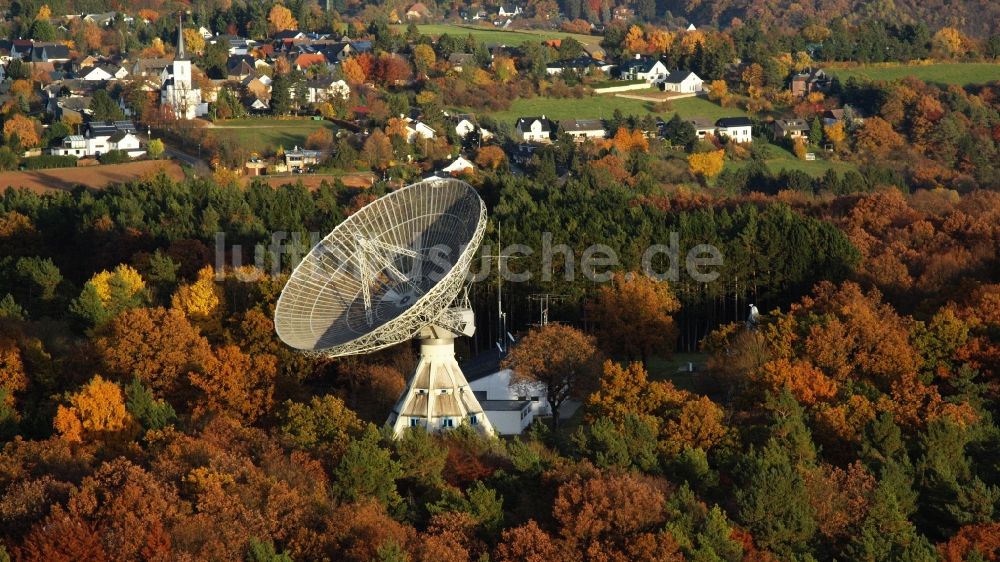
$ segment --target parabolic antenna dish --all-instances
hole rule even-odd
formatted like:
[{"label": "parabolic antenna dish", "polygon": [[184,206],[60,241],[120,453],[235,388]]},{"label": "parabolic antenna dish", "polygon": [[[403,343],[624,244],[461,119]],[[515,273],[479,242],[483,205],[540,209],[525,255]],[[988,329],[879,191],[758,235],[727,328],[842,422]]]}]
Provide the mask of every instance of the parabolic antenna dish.
[{"label": "parabolic antenna dish", "polygon": [[376,200],[349,217],[314,247],[293,272],[278,300],[275,313],[275,329],[282,341],[296,349],[332,357],[370,352],[411,339],[424,327],[435,322],[440,323],[465,282],[470,265],[486,228],[486,206],[473,188],[463,181],[452,179],[433,179],[407,186]]}]

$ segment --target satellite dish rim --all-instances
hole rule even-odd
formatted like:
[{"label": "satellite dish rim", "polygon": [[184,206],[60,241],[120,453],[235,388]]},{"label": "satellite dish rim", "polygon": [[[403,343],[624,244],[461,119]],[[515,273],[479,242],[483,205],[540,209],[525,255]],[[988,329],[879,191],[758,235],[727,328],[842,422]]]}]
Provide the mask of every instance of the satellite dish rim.
[{"label": "satellite dish rim", "polygon": [[[487,223],[487,211],[485,203],[474,188],[466,182],[454,178],[444,179],[437,178],[413,183],[372,201],[337,225],[310,250],[289,276],[276,302],[274,317],[275,330],[282,342],[292,348],[309,355],[334,357],[373,352],[412,339],[424,327],[433,323],[442,316],[461,290],[473,258],[483,239]],[[432,286],[411,305],[395,316],[357,336],[333,345],[320,344],[321,336],[314,345],[301,345],[301,338],[291,336],[284,331],[295,323],[294,313],[284,310],[288,291],[300,268],[326,244],[362,221],[366,214],[372,213],[375,206],[391,204],[396,198],[405,197],[406,192],[426,183],[432,188],[443,187],[447,184],[463,186],[479,205],[478,217],[470,237],[455,246],[460,250],[459,256]],[[322,289],[315,294],[332,292],[331,279],[325,281]],[[337,266],[339,270],[356,254],[352,253]],[[307,319],[297,320],[312,325],[312,315]],[[327,325],[327,330],[341,320],[337,319]],[[457,214],[440,212],[440,216]],[[316,306],[314,294],[312,306]]]}]

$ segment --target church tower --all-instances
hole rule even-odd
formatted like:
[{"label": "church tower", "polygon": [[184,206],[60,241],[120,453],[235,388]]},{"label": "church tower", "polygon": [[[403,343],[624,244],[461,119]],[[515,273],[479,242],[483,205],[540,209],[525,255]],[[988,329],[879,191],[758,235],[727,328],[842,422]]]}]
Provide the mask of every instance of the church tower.
[{"label": "church tower", "polygon": [[178,43],[177,53],[173,63],[173,75],[176,88],[191,89],[191,60],[186,56],[183,29],[181,16],[179,16],[178,35]]}]

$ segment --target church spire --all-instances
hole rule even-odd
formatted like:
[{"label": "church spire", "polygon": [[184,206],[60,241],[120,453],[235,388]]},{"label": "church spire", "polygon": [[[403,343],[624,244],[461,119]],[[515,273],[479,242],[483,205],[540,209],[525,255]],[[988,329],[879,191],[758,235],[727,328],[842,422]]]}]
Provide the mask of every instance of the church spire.
[{"label": "church spire", "polygon": [[179,14],[178,19],[178,39],[177,60],[186,60],[185,49],[182,21],[182,14]]}]

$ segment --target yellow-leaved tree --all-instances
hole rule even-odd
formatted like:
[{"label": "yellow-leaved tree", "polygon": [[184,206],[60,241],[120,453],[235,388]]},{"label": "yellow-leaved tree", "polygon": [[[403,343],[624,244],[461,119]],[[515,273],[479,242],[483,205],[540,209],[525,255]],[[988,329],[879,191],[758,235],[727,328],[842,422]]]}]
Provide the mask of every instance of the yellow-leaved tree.
[{"label": "yellow-leaved tree", "polygon": [[215,273],[212,266],[206,266],[198,272],[197,280],[193,283],[181,285],[174,294],[171,300],[171,307],[182,312],[192,323],[200,327],[204,331],[209,332],[218,327],[221,320],[221,309],[220,288],[215,281]]},{"label": "yellow-leaved tree", "polygon": [[121,432],[131,428],[132,419],[125,406],[124,396],[120,387],[113,382],[105,380],[99,375],[95,375],[80,391],[69,397],[70,406],[59,405],[54,421],[54,426],[62,438],[72,442],[81,442],[88,439]]},{"label": "yellow-leaved tree", "polygon": [[206,46],[204,36],[195,29],[185,29],[183,31],[186,49],[192,52],[199,54],[203,52]]},{"label": "yellow-leaved tree", "polygon": [[79,318],[92,327],[98,326],[113,318],[125,310],[143,306],[149,302],[149,294],[142,276],[133,268],[126,264],[121,264],[111,271],[104,270],[94,275],[85,285],[79,297],[71,303],[70,310]]},{"label": "yellow-leaved tree", "polygon": [[695,175],[706,179],[711,178],[719,174],[722,170],[724,163],[724,159],[725,151],[720,149],[720,150],[702,153],[696,153],[688,156],[689,169]]},{"label": "yellow-leaved tree", "polygon": [[280,4],[276,4],[270,9],[268,20],[273,32],[278,32],[286,30],[293,30],[298,28],[298,22],[289,9]]}]

